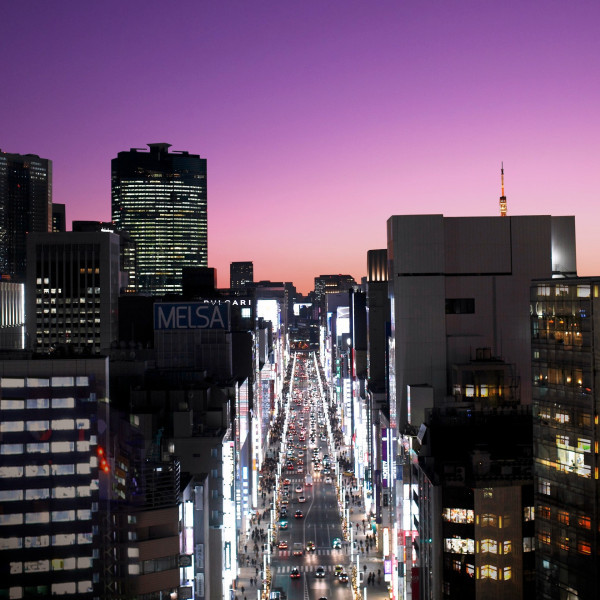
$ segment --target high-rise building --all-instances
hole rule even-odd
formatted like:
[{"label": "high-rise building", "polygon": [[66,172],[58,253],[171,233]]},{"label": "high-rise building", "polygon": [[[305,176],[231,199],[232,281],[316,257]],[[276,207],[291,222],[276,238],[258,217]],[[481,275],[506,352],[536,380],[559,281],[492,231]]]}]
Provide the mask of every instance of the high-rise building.
[{"label": "high-rise building", "polygon": [[317,303],[319,307],[321,323],[323,323],[326,317],[327,295],[340,293],[349,291],[356,283],[355,279],[350,275],[342,274],[334,274],[330,275],[321,275],[314,278],[314,291]]},{"label": "high-rise building", "polygon": [[[530,552],[515,553],[531,542],[528,521],[521,517],[521,509],[531,508],[533,477],[527,477],[527,451],[517,452],[480,433],[496,412],[507,415],[507,422],[521,423],[527,430],[527,412],[532,402],[529,292],[531,279],[561,277],[576,272],[575,223],[573,217],[534,216],[445,218],[441,215],[392,216],[388,221],[389,294],[391,309],[391,335],[389,349],[390,427],[398,434],[398,449],[392,448],[392,457],[403,456],[402,486],[398,486],[393,508],[399,539],[406,541],[397,556],[406,556],[404,573],[419,582],[421,597],[468,598],[510,598],[527,597],[533,577]],[[460,453],[450,453],[444,442],[450,439],[455,431],[463,443]],[[463,430],[455,428],[452,419],[466,424]],[[445,522],[442,516],[447,508],[453,521]],[[473,523],[460,521],[464,515],[473,515]],[[526,445],[527,436],[514,436]],[[515,499],[510,506],[503,500],[508,497]],[[509,520],[513,531],[503,531]],[[389,472],[397,472],[393,463]]]},{"label": "high-rise building", "polygon": [[0,563],[3,567],[0,582],[0,598],[48,598],[58,595],[68,598],[97,598],[103,579],[102,564],[105,538],[102,524],[106,503],[113,491],[107,480],[115,467],[110,460],[107,443],[107,426],[110,407],[107,398],[108,358],[28,360],[16,353],[14,358],[0,360],[1,422],[0,501],[2,505],[0,520]]},{"label": "high-rise building", "polygon": [[600,495],[598,453],[600,438],[598,424],[598,408],[600,404],[600,391],[597,384],[598,362],[598,337],[600,330],[600,277],[583,277],[537,281],[532,283],[530,313],[531,317],[533,403],[535,518],[537,539],[536,562],[537,589],[536,598],[546,600],[568,598],[591,600],[600,597],[600,578],[598,574],[598,533],[600,529]]},{"label": "high-rise building", "polygon": [[26,233],[31,232],[48,232],[52,230],[52,162],[33,154],[24,155],[5,153],[0,150],[0,274],[20,282],[24,282],[26,271]]},{"label": "high-rise building", "polygon": [[230,287],[233,289],[241,289],[254,282],[253,273],[253,263],[250,261],[246,261],[242,262],[232,262],[230,265]]},{"label": "high-rise building", "polygon": [[186,151],[169,153],[170,144],[164,143],[149,144],[150,151],[146,152],[133,148],[129,151],[120,152],[111,164],[112,216],[115,228],[129,231],[137,247],[137,277],[130,277],[129,290],[155,295],[182,292],[182,271],[184,267],[207,266],[207,161],[198,155],[190,154]]},{"label": "high-rise building", "polygon": [[65,204],[53,203],[52,206],[52,232],[66,232],[66,217]]},{"label": "high-rise building", "polygon": [[120,285],[119,254],[119,236],[108,232],[67,232],[63,233],[33,233],[28,236],[28,263],[26,289],[26,317],[27,347],[42,352],[48,352],[55,347],[67,344],[76,351],[96,353],[108,347],[118,337],[118,298]]}]

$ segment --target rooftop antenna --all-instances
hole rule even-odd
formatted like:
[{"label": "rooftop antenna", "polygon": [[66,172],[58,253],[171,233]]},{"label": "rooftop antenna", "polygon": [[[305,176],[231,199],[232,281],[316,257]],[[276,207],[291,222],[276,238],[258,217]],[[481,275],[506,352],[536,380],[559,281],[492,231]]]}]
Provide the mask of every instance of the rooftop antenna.
[{"label": "rooftop antenna", "polygon": [[501,217],[507,216],[507,200],[505,195],[504,186],[504,176],[503,161],[501,164],[501,196],[499,200],[500,208],[500,213]]}]

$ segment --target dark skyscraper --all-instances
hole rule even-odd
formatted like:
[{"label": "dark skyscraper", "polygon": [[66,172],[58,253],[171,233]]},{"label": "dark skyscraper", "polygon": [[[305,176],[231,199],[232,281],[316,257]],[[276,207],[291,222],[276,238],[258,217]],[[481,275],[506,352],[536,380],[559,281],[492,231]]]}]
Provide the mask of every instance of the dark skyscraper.
[{"label": "dark skyscraper", "polygon": [[137,281],[137,291],[152,294],[180,293],[182,288],[182,272],[184,267],[207,266],[207,192],[206,183],[207,165],[206,160],[185,151],[168,153],[169,143],[149,143],[150,151],[144,152],[137,149],[121,152],[112,161],[112,219],[118,229],[129,231],[137,247],[137,277],[130,277],[130,281]]},{"label": "dark skyscraper", "polygon": [[250,261],[246,261],[242,262],[232,262],[230,265],[230,287],[233,289],[245,288],[249,284],[253,283],[253,263]]},{"label": "dark skyscraper", "polygon": [[51,161],[32,154],[24,155],[5,153],[0,150],[0,274],[7,275],[20,282],[24,281],[26,270],[26,232],[47,232],[52,230],[52,165]]}]

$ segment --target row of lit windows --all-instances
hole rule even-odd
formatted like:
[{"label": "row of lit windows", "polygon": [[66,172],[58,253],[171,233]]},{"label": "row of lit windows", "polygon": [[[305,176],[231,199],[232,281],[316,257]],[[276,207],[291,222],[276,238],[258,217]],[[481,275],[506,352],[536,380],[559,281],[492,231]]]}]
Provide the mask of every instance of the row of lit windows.
[{"label": "row of lit windows", "polygon": [[18,562],[11,562],[11,574],[37,572],[70,570],[81,569],[91,569],[93,557],[89,557],[80,557],[58,558],[50,560],[28,561],[22,563]]},{"label": "row of lit windows", "polygon": [[73,430],[71,429],[85,430],[90,428],[90,420],[86,418],[80,418],[76,419],[61,419],[45,420],[21,421],[4,421],[0,422],[0,432],[21,432],[25,430],[31,432],[44,432],[50,429],[55,431],[62,430]]},{"label": "row of lit windows", "polygon": [[70,533],[68,534],[56,534],[51,536],[47,535],[19,537],[14,537],[0,538],[0,550],[6,550],[26,548],[37,548],[50,546],[50,541],[52,546],[65,546],[77,544],[90,544],[93,540],[93,533]]},{"label": "row of lit windows", "polygon": [[80,509],[78,510],[69,510],[46,512],[21,513],[5,514],[0,513],[0,526],[5,525],[39,524],[43,524],[53,522],[65,522],[77,520],[89,520],[93,517],[91,509]]},{"label": "row of lit windows", "polygon": [[52,475],[56,476],[77,474],[86,475],[91,473],[91,468],[97,466],[97,461],[96,457],[90,457],[90,463],[80,463],[76,465],[70,464],[35,465],[19,466],[0,466],[0,479],[5,478],[20,478],[24,475],[27,477],[46,477]]},{"label": "row of lit windows", "polygon": [[91,497],[91,486],[86,485],[84,486],[59,486],[52,488],[40,488],[4,490],[0,490],[0,502],[18,501],[27,500],[39,500],[48,499],[51,497],[55,499],[83,497]]},{"label": "row of lit windows", "polygon": [[85,386],[89,385],[89,377],[64,377],[56,376],[49,378],[18,378],[4,377],[0,378],[0,386],[4,391],[8,388],[41,387],[64,387]]},{"label": "row of lit windows", "polygon": [[[575,548],[573,541],[568,536],[560,535],[555,539],[555,543],[558,548],[564,551],[574,550]],[[586,540],[580,540],[576,542],[577,553],[585,555],[591,555],[592,548],[590,542]],[[538,534],[538,540],[541,545],[550,545],[552,542],[552,536],[548,530],[541,530]]]},{"label": "row of lit windows", "polygon": [[75,408],[75,400],[72,396],[68,398],[54,398],[51,400],[47,398],[39,398],[23,400],[18,399],[6,399],[0,400],[0,410],[21,410],[25,408],[30,409],[46,409],[52,407],[52,409],[69,408]]},{"label": "row of lit windows", "polygon": [[89,451],[89,442],[77,442],[77,450],[74,441],[61,441],[57,442],[44,442],[21,444],[4,444],[0,445],[0,455],[19,455],[25,452],[29,454],[39,453],[44,454],[52,453],[81,452]]},{"label": "row of lit windows", "polygon": [[[80,593],[87,593],[93,591],[92,582],[88,580],[84,581],[76,582],[54,583],[50,586],[44,586],[50,590],[52,596]],[[9,597],[12,599],[18,600],[25,597],[23,594],[23,587],[11,587],[9,590]]]}]

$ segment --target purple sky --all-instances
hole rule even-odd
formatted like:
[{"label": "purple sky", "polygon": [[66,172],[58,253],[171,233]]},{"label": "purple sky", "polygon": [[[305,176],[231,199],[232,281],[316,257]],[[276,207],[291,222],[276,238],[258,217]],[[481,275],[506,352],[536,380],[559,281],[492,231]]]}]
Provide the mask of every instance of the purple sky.
[{"label": "purple sky", "polygon": [[598,210],[600,149],[600,1],[549,1],[307,0],[232,0],[81,2],[4,2],[0,24],[3,57],[0,67],[0,148],[6,152],[35,153],[54,161],[54,201],[66,203],[68,224],[74,219],[110,220],[110,161],[119,151],[163,141],[208,158],[209,266],[217,267],[220,286],[228,286],[230,261],[254,260],[255,279],[292,280],[301,292],[309,292],[318,274],[349,273],[358,279],[366,273],[366,250],[386,247],[386,221],[392,214],[441,213],[450,216],[499,214],[500,162],[504,161],[508,214],[576,215],[579,274],[600,275]]}]

